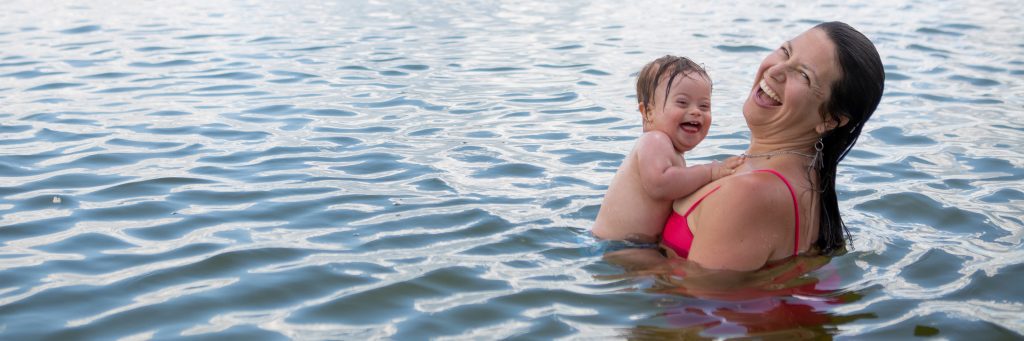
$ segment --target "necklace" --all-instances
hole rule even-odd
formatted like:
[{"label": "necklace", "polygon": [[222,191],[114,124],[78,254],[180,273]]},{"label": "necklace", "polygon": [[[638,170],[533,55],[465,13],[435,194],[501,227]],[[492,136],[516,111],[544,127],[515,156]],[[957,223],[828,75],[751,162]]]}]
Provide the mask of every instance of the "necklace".
[{"label": "necklace", "polygon": [[740,157],[749,158],[759,158],[763,157],[770,160],[774,156],[786,154],[790,154],[802,156],[807,158],[814,159],[815,155],[800,152],[796,150],[782,150],[770,152],[749,154],[747,153],[742,153]]}]

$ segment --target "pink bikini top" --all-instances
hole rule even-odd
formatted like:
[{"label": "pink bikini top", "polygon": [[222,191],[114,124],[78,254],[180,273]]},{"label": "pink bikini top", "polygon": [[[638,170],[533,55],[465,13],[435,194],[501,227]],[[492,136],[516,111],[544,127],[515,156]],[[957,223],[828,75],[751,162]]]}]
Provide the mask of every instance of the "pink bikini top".
[{"label": "pink bikini top", "polygon": [[[675,251],[680,257],[687,258],[694,238],[693,234],[688,225],[687,218],[690,213],[709,195],[718,190],[720,185],[699,198],[682,216],[673,210],[664,227],[662,239],[664,245]],[[754,172],[767,172],[775,175],[784,182],[790,192],[793,202],[795,215],[795,241],[793,254],[797,256],[799,248],[800,230],[799,208],[795,192],[789,181],[783,175],[776,171],[771,169],[761,169]]]}]

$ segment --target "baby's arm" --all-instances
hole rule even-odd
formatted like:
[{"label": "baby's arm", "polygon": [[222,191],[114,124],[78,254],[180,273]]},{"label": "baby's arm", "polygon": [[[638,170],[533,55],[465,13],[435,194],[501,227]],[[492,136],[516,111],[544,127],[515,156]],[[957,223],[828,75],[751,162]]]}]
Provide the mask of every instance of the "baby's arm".
[{"label": "baby's arm", "polygon": [[686,167],[682,160],[673,147],[669,137],[659,132],[644,133],[638,141],[637,163],[642,184],[645,190],[651,197],[661,200],[671,200],[686,196],[704,185],[725,176],[732,174],[737,166],[742,163],[742,159],[735,157],[730,158],[724,163],[715,162],[710,164]]}]

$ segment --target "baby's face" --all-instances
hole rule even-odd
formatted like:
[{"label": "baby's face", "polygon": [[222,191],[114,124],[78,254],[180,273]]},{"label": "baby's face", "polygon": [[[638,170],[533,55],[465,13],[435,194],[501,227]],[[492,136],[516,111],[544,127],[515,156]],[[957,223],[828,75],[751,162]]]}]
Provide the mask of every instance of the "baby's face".
[{"label": "baby's face", "polygon": [[[653,106],[651,114],[652,121],[648,130],[658,130],[669,136],[676,151],[681,153],[692,149],[706,137],[711,124],[711,86],[708,80],[696,74],[677,75],[671,88],[666,88],[668,81],[667,75],[660,80],[653,99]],[[667,101],[665,95],[668,91]]]}]

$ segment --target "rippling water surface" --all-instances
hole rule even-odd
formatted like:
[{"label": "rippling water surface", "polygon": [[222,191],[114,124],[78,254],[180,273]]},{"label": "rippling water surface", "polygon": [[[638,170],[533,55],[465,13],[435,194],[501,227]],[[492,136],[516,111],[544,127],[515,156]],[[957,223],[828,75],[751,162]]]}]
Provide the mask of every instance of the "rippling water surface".
[{"label": "rippling water surface", "polygon": [[[858,338],[950,337],[1017,338],[1024,336],[1024,191],[1024,120],[1024,44],[1021,6],[1012,0],[970,5],[943,1],[864,2],[822,1],[813,5],[719,4],[548,2],[400,2],[230,1],[45,3],[17,0],[0,14],[0,338],[90,339],[203,337],[337,339],[627,337],[830,336]],[[697,163],[744,151],[747,135],[739,111],[759,61],[783,41],[827,19],[847,21],[876,41],[887,68],[886,95],[856,149],[839,170],[841,205],[855,238],[852,251],[797,279],[811,285],[768,296],[722,300],[681,292],[671,277],[633,275],[601,258],[607,247],[587,235],[608,181],[640,132],[631,77],[645,62],[666,53],[686,55],[706,64],[715,82],[715,122],[710,136],[689,158]]]}]

